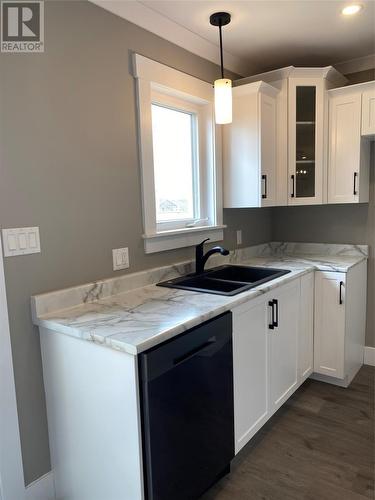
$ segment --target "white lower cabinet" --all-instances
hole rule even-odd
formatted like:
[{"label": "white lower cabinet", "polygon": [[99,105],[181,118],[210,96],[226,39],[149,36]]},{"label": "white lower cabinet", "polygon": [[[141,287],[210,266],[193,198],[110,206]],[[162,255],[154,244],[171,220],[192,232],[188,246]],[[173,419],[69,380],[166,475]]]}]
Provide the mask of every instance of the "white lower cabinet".
[{"label": "white lower cabinet", "polygon": [[272,296],[273,307],[274,309],[273,315],[275,319],[273,329],[269,327],[269,354],[270,376],[270,409],[271,413],[277,410],[290,396],[297,389],[298,379],[297,373],[298,355],[298,332],[299,310],[300,286],[300,280],[298,279],[275,290]]},{"label": "white lower cabinet", "polygon": [[342,378],[344,373],[344,362],[345,320],[345,307],[344,302],[346,275],[345,273],[331,272],[320,272],[316,272],[315,285],[315,317],[316,321],[315,352],[315,356],[314,371],[320,374]]},{"label": "white lower cabinet", "polygon": [[298,374],[299,382],[302,382],[308,378],[313,372],[314,359],[313,353],[314,347],[314,273],[310,273],[301,277],[300,302],[299,327],[298,342],[298,349],[299,353],[298,357],[299,361],[298,366]]},{"label": "white lower cabinet", "polygon": [[364,261],[351,268],[347,273],[318,271],[315,274],[315,310],[314,343],[314,377],[315,378],[347,387],[363,363],[365,338],[367,265]]},{"label": "white lower cabinet", "polygon": [[236,453],[243,447],[268,419],[298,387],[298,328],[300,305],[300,278],[281,286],[270,292],[233,309],[234,392],[235,432],[235,447]]},{"label": "white lower cabinet", "polygon": [[367,262],[364,260],[345,272],[316,271],[307,274],[233,309],[234,403],[235,427],[235,448],[236,454],[308,377],[347,387],[363,364],[366,318],[366,296]]},{"label": "white lower cabinet", "polygon": [[235,412],[235,449],[236,453],[244,446],[266,421],[269,416],[268,389],[269,385],[268,362],[268,342],[269,338],[266,327],[268,314],[266,296],[261,296],[233,309],[233,344],[234,366],[234,390]]}]

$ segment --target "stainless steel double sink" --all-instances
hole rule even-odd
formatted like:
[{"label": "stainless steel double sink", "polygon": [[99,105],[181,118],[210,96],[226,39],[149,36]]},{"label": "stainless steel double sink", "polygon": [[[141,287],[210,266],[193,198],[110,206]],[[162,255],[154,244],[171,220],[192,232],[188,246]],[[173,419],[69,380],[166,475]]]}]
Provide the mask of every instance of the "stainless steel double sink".
[{"label": "stainless steel double sink", "polygon": [[165,281],[157,284],[158,286],[188,290],[230,296],[235,295],[255,287],[289,273],[291,271],[272,268],[253,267],[230,265],[219,266],[206,271],[201,274],[192,274]]}]

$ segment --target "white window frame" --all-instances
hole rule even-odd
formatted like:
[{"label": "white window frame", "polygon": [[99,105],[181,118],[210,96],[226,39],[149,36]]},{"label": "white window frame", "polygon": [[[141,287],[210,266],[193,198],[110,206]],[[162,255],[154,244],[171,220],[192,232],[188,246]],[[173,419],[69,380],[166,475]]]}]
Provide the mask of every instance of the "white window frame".
[{"label": "white window frame", "polygon": [[[212,85],[208,83],[147,58],[138,54],[134,54],[133,64],[137,87],[138,120],[139,128],[139,144],[142,184],[144,243],[146,253],[150,253],[195,245],[207,237],[214,241],[223,241],[223,213],[222,190],[221,139],[221,128],[214,123],[214,95]],[[190,221],[189,228],[186,221],[180,224],[157,223],[156,216],[155,187],[154,175],[151,107],[153,103],[196,114],[198,121],[200,207],[201,211],[199,220]]]},{"label": "white window frame", "polygon": [[[202,115],[200,107],[196,104],[161,93],[160,92],[152,91],[151,95],[152,99],[152,105],[156,104],[160,106],[189,114],[194,116],[194,121],[198,122],[193,127],[193,140],[194,146],[198,146],[199,148],[204,136],[198,125],[202,122]],[[199,201],[200,213],[199,220],[207,218],[205,203],[205,198],[202,194],[202,182],[205,182],[201,175],[200,162],[200,155],[193,151],[193,169],[196,170],[195,175],[198,174],[199,178],[194,180],[194,184],[198,185]],[[187,227],[187,224],[193,224],[198,219],[194,218],[189,218],[191,219],[174,220],[163,222],[156,222],[156,227],[157,233],[164,232],[168,230],[182,229]],[[199,158],[194,158],[196,156]]]}]

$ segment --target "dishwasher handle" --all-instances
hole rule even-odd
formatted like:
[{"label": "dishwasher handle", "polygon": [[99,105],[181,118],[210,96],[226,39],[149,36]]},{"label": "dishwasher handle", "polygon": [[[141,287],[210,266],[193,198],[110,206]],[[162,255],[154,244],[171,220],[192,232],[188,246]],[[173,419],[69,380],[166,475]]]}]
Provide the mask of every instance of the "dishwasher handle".
[{"label": "dishwasher handle", "polygon": [[138,358],[140,378],[143,383],[153,380],[174,369],[178,369],[185,363],[200,355],[207,358],[211,358],[221,351],[224,346],[232,342],[232,316],[231,312],[226,312],[190,330],[140,354]]},{"label": "dishwasher handle", "polygon": [[176,365],[180,364],[188,360],[201,353],[209,347],[216,343],[217,340],[215,336],[211,338],[208,341],[197,347],[193,349],[185,354],[174,359],[173,364]]}]

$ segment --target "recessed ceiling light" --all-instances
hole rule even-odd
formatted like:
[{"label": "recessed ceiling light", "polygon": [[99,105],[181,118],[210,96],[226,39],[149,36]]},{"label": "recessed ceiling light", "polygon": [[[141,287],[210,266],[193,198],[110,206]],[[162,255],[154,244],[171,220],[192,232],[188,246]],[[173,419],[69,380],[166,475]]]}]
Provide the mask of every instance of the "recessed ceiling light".
[{"label": "recessed ceiling light", "polygon": [[352,4],[354,5],[348,5],[342,9],[342,14],[345,15],[353,15],[357,13],[362,9],[362,5],[356,4]]}]

